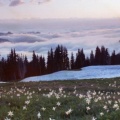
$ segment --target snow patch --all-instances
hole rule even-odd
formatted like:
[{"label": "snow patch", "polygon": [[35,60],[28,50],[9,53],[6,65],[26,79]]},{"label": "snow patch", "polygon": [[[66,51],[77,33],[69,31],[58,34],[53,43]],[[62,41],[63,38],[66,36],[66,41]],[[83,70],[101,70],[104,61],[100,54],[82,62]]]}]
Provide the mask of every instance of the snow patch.
[{"label": "snow patch", "polygon": [[91,66],[82,68],[82,70],[74,71],[66,71],[68,70],[61,71],[46,75],[31,77],[26,78],[22,80],[22,82],[37,81],[45,81],[60,80],[70,80],[85,79],[103,78],[111,78],[120,77],[120,65],[108,65],[104,66]]}]

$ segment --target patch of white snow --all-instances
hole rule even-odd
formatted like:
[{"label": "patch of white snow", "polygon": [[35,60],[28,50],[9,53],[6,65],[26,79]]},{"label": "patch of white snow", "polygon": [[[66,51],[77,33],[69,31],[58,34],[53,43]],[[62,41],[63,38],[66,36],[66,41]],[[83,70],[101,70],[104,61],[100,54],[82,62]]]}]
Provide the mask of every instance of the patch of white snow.
[{"label": "patch of white snow", "polygon": [[26,78],[22,80],[22,82],[37,81],[45,81],[60,80],[70,80],[85,79],[103,78],[111,78],[120,77],[120,65],[104,65],[102,66],[90,66],[82,68],[82,70],[74,71],[70,71],[66,70],[57,72],[51,74],[39,76],[31,77]]}]

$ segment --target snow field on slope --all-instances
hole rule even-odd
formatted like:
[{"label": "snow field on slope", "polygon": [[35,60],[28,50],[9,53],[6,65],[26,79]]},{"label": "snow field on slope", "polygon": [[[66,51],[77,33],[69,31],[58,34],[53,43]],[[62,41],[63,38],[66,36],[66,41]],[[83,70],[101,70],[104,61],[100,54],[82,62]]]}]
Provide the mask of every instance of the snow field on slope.
[{"label": "snow field on slope", "polygon": [[37,81],[45,81],[60,80],[70,80],[85,79],[103,78],[109,78],[120,77],[120,65],[105,65],[107,66],[103,65],[105,66],[91,66],[85,67],[80,70],[76,71],[67,70],[61,71],[46,75],[39,76],[29,77],[22,80],[22,82]]}]

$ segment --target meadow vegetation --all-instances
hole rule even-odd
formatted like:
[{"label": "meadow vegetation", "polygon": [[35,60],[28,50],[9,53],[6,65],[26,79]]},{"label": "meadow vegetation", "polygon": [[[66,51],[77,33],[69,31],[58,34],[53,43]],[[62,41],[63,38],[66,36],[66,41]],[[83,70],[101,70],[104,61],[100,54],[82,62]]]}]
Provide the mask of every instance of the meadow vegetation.
[{"label": "meadow vegetation", "polygon": [[120,118],[120,78],[115,78],[113,79],[105,79],[83,80],[73,80],[61,81],[33,82],[29,82],[3,83],[0,84],[0,120],[119,120]]}]

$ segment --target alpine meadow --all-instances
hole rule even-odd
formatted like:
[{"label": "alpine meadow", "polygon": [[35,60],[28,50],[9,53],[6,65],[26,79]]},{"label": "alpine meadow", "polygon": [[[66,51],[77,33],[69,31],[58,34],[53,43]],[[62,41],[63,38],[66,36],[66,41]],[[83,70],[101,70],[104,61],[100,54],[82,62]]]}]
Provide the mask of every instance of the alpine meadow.
[{"label": "alpine meadow", "polygon": [[0,0],[0,77],[0,120],[120,120],[120,9],[120,0]]}]

